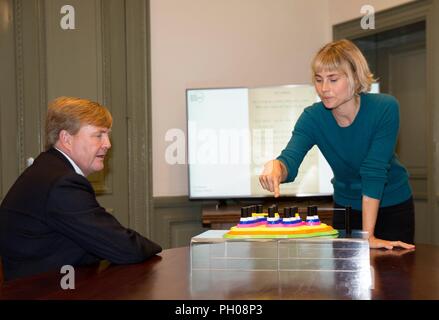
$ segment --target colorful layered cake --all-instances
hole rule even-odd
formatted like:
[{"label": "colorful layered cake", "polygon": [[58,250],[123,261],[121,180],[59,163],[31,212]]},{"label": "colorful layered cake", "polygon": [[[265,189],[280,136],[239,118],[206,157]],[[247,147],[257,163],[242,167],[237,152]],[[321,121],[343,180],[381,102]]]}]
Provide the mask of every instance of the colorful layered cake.
[{"label": "colorful layered cake", "polygon": [[317,212],[317,206],[312,206],[308,207],[306,220],[304,222],[299,214],[298,207],[290,207],[284,208],[283,218],[279,216],[277,205],[270,206],[267,213],[262,213],[262,205],[241,208],[241,216],[239,224],[231,228],[224,236],[225,238],[236,239],[267,238],[298,238],[321,237],[329,237],[334,238],[338,236],[338,231],[320,221]]}]

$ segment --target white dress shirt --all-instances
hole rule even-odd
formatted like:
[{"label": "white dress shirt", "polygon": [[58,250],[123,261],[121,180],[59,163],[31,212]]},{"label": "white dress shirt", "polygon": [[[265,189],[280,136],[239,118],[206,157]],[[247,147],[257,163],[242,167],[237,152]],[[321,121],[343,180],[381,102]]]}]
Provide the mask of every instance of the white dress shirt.
[{"label": "white dress shirt", "polygon": [[85,177],[84,173],[82,171],[76,164],[69,156],[59,149],[55,147],[55,149],[62,153],[69,161],[72,165],[73,166],[76,173],[81,175]]}]

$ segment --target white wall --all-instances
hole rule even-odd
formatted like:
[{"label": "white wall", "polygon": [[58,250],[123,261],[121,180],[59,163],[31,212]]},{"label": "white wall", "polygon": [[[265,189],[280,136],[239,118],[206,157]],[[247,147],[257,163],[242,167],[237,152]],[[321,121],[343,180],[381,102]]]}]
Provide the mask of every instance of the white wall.
[{"label": "white wall", "polygon": [[164,140],[166,131],[171,128],[186,129],[185,88],[197,87],[258,86],[310,82],[309,64],[313,54],[321,45],[330,39],[330,31],[328,27],[326,1],[316,0],[307,1],[299,0],[208,0],[151,0],[151,26],[153,137],[154,196],[186,195],[188,191],[187,184],[187,165],[168,165],[165,160],[165,149],[170,143]]},{"label": "white wall", "polygon": [[[353,19],[360,16],[360,9],[365,1],[328,0],[151,0],[151,49],[153,144],[153,196],[176,196],[188,194],[187,175],[187,166],[182,164],[170,165],[165,162],[165,151],[170,142],[165,142],[165,135],[168,129],[179,128],[186,131],[186,118],[185,89],[199,87],[262,86],[310,82],[310,61],[319,47],[332,39],[332,24]],[[367,2],[374,6],[376,11],[409,1],[405,0],[376,0]]]}]

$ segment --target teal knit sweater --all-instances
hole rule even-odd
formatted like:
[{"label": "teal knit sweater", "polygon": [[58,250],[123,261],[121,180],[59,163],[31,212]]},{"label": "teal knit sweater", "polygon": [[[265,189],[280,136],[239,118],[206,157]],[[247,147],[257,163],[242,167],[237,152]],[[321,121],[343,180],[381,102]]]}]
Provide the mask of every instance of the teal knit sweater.
[{"label": "teal knit sweater", "polygon": [[317,145],[333,170],[334,177],[331,181],[334,187],[334,202],[344,206],[350,205],[353,209],[362,210],[362,195],[380,200],[380,207],[384,207],[402,203],[413,195],[408,180],[408,173],[404,166],[399,162],[395,153],[395,148],[399,127],[399,102],[390,95],[380,94],[361,94],[360,107],[356,117],[351,125],[347,127],[340,127],[331,112],[320,102],[306,108],[298,120],[294,128],[292,137],[286,147],[277,158],[285,164],[288,170],[288,175],[285,182],[292,182],[296,178],[299,167],[304,157],[313,145]]}]

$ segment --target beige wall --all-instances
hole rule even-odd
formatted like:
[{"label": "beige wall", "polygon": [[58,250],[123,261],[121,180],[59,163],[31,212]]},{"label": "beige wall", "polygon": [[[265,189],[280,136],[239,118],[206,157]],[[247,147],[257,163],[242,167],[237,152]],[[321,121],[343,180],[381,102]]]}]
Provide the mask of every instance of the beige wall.
[{"label": "beige wall", "polygon": [[362,15],[360,11],[363,5],[369,5],[374,6],[375,12],[380,11],[396,6],[413,1],[414,0],[348,0],[329,0],[329,20],[330,26],[357,18],[361,17]]},{"label": "beige wall", "polygon": [[[165,160],[165,151],[170,142],[165,142],[165,133],[172,128],[179,128],[186,131],[185,88],[201,87],[259,86],[301,83],[308,83],[310,79],[309,64],[316,50],[325,43],[331,40],[332,24],[353,19],[361,15],[360,10],[365,1],[328,0],[183,0],[151,0],[151,48],[153,143],[153,196],[176,196],[188,194],[187,173],[187,165],[168,165]],[[376,0],[366,2],[373,5],[377,11],[407,2],[407,0]]]}]

